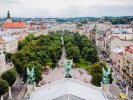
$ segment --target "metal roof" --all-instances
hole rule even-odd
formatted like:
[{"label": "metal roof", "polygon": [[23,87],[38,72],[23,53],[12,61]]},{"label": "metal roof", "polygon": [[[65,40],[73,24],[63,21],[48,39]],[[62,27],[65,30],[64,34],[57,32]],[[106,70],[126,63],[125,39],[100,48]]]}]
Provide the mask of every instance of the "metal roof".
[{"label": "metal roof", "polygon": [[47,85],[45,85],[37,89],[35,89],[35,90],[31,95],[29,100],[108,100],[106,96],[102,91],[102,89],[80,81],[75,79],[63,79],[49,84]]}]

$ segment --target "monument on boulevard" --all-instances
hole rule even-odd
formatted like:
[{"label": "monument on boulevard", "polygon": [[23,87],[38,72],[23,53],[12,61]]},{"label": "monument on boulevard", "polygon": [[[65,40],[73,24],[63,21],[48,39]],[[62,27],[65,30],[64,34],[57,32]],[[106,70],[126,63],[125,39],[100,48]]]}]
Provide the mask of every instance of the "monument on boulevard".
[{"label": "monument on boulevard", "polygon": [[109,89],[110,85],[109,87],[110,83],[110,79],[109,75],[111,74],[111,69],[112,68],[108,67],[107,71],[103,68],[102,67],[103,75],[101,85],[102,89],[107,95],[111,95]]},{"label": "monument on boulevard", "polygon": [[70,62],[65,59],[64,60],[65,72],[66,73],[65,78],[72,78],[71,74],[70,73],[71,68],[73,63],[73,59],[70,60]]},{"label": "monument on boulevard", "polygon": [[31,71],[27,66],[27,83],[26,81],[27,85],[27,91],[25,95],[25,99],[27,99],[28,100],[30,97],[31,92],[34,91],[35,79],[35,74],[34,67],[32,67]]},{"label": "monument on boulevard", "polygon": [[102,67],[103,72],[102,83],[105,84],[109,84],[110,82],[109,74],[110,75],[111,74],[111,70],[109,66],[107,71],[103,68]]},{"label": "monument on boulevard", "polygon": [[34,74],[35,76],[34,72],[34,68],[33,66],[30,72],[30,70],[27,66],[27,84],[34,84],[35,79]]}]

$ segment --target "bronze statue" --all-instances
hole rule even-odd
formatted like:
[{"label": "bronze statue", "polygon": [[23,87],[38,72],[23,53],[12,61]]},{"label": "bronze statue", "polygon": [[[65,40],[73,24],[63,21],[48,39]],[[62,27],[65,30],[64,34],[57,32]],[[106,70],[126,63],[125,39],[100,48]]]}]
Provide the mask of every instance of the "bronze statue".
[{"label": "bronze statue", "polygon": [[34,72],[34,68],[33,66],[30,72],[30,70],[27,66],[27,84],[33,84],[35,80],[34,74],[35,76]]},{"label": "bronze statue", "polygon": [[67,78],[71,78],[72,77],[70,73],[71,68],[73,63],[73,59],[69,62],[65,59],[64,58],[64,63],[66,75],[65,77]]},{"label": "bronze statue", "polygon": [[102,67],[103,72],[103,76],[102,81],[103,84],[109,84],[110,82],[109,74],[110,75],[111,74],[111,70],[109,66],[107,71],[103,68]]}]

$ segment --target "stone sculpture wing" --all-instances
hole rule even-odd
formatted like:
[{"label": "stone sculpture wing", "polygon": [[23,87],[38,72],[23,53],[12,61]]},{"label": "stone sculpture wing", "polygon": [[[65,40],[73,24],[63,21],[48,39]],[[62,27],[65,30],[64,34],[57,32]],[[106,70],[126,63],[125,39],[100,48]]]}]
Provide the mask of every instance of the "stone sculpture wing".
[{"label": "stone sculpture wing", "polygon": [[30,75],[30,71],[28,67],[27,68],[27,75]]},{"label": "stone sculpture wing", "polygon": [[106,72],[104,68],[102,67],[103,72],[103,76],[107,75],[106,74]]},{"label": "stone sculpture wing", "polygon": [[108,75],[112,74],[111,73],[111,69],[112,68],[108,67]]},{"label": "stone sculpture wing", "polygon": [[73,62],[73,58],[70,62],[70,67],[72,67]]},{"label": "stone sculpture wing", "polygon": [[67,67],[67,61],[65,57],[64,62],[64,66]]},{"label": "stone sculpture wing", "polygon": [[32,76],[34,76],[34,67],[32,67],[31,74],[32,72]]}]

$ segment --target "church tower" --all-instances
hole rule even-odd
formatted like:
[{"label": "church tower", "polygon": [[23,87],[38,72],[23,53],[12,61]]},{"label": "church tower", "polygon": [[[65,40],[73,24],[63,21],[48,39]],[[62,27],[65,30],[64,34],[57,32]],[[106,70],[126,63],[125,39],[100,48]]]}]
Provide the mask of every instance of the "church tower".
[{"label": "church tower", "polygon": [[0,45],[0,74],[2,74],[5,70],[6,72],[6,67],[5,54],[3,52],[3,47],[4,46]]},{"label": "church tower", "polygon": [[7,19],[10,19],[10,12],[8,11],[7,15]]},{"label": "church tower", "polygon": [[9,10],[7,13],[7,17],[6,22],[12,22],[10,15],[10,14]]}]

